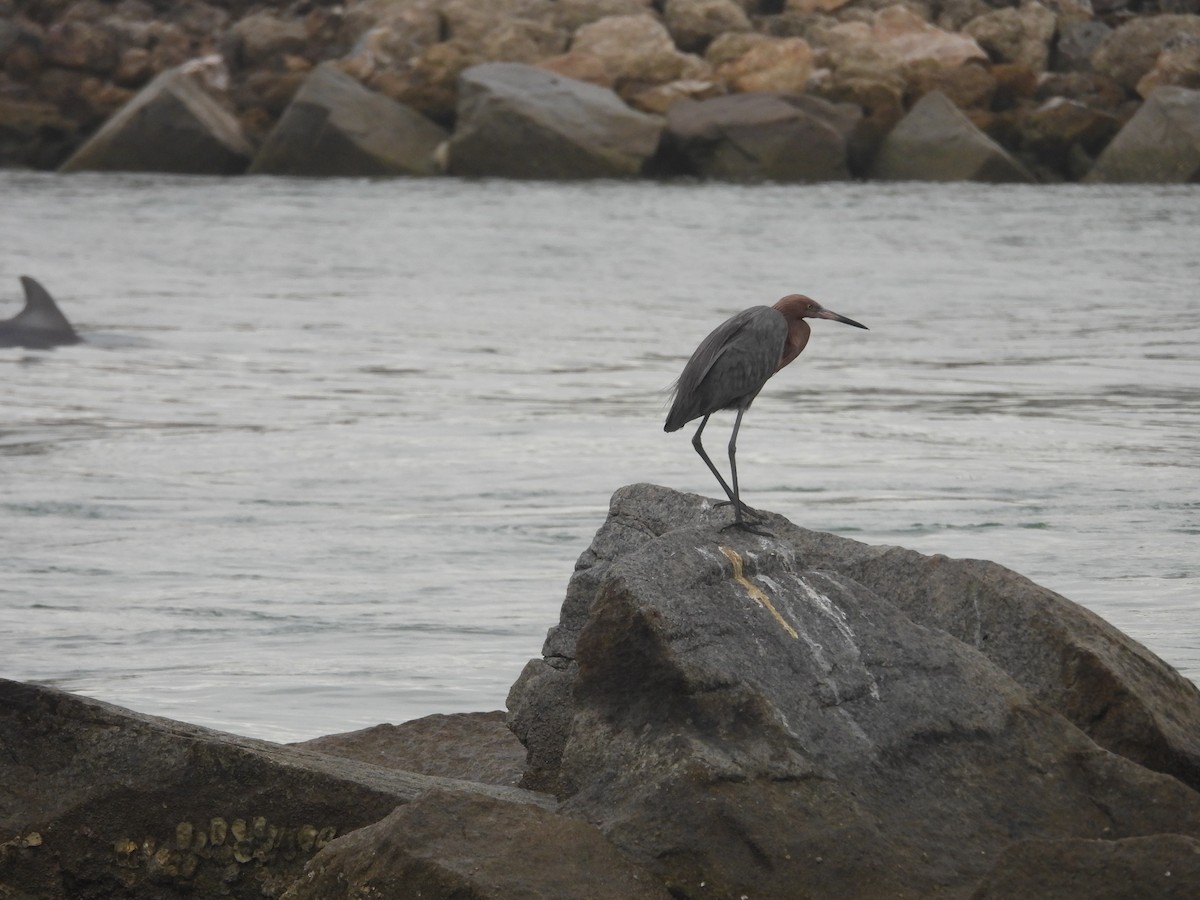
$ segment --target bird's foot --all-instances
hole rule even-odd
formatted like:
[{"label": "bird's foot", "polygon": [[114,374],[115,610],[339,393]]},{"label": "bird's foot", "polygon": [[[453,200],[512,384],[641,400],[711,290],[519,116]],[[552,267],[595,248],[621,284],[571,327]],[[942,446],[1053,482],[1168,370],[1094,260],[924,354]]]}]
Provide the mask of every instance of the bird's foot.
[{"label": "bird's foot", "polygon": [[[763,520],[764,514],[759,511],[742,504],[741,506],[744,516],[756,520]],[[734,505],[734,501],[728,500],[721,500],[714,503],[714,507],[718,507]]]},{"label": "bird's foot", "polygon": [[761,527],[758,527],[759,523],[742,520],[737,520],[719,529],[723,532],[730,529],[735,528],[760,536],[770,538],[775,538],[774,534]]}]

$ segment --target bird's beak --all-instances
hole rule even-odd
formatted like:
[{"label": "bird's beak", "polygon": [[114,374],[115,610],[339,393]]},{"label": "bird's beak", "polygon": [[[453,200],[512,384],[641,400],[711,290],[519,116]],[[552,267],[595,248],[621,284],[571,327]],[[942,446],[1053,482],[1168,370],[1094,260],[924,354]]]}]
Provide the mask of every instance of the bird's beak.
[{"label": "bird's beak", "polygon": [[814,317],[832,320],[863,329],[868,330],[866,326],[856,321],[823,308],[820,312],[816,313]]}]

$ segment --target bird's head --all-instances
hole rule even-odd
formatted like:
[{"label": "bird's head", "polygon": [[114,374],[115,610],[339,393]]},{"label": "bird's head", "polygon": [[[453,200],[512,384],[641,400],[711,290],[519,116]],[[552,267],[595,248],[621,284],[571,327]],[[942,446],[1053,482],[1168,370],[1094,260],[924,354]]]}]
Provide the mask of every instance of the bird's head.
[{"label": "bird's head", "polygon": [[867,329],[865,325],[827,309],[811,298],[801,294],[792,294],[784,297],[774,304],[774,308],[785,316],[789,320],[807,318],[821,318],[841,322],[858,328]]}]

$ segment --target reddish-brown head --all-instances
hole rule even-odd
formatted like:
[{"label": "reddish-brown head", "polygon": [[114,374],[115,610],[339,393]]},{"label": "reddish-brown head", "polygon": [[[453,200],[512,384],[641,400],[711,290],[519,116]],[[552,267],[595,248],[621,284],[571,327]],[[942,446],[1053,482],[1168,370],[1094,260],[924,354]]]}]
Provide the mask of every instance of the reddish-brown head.
[{"label": "reddish-brown head", "polygon": [[804,348],[812,331],[804,318],[819,318],[837,321],[860,328],[867,329],[864,325],[826,309],[813,299],[801,294],[793,294],[783,297],[772,307],[784,315],[789,327],[788,335],[777,371],[792,362]]},{"label": "reddish-brown head", "polygon": [[774,308],[783,314],[789,322],[805,318],[819,318],[837,321],[860,328],[866,329],[866,326],[846,317],[833,312],[824,308],[816,301],[804,295],[792,294],[784,297],[774,304]]}]

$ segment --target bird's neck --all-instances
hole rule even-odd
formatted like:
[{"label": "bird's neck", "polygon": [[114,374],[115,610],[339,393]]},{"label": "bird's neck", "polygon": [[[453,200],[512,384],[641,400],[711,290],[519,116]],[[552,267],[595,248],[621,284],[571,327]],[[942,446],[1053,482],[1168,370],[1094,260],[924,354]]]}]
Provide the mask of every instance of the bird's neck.
[{"label": "bird's neck", "polygon": [[795,360],[805,347],[811,334],[811,327],[802,319],[794,319],[789,322],[789,328],[782,356],[776,371],[783,368]]}]

